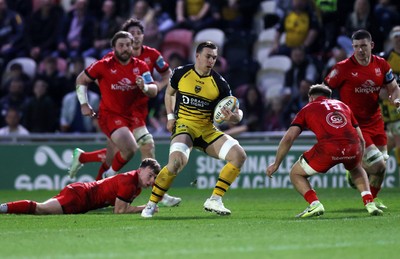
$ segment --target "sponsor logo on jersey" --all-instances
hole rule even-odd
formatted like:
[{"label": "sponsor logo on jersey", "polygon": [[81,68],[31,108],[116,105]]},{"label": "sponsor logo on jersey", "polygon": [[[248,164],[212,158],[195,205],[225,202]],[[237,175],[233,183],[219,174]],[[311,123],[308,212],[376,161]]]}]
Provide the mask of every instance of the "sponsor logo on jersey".
[{"label": "sponsor logo on jersey", "polygon": [[182,102],[183,104],[201,108],[208,107],[210,104],[210,102],[202,100],[197,98],[191,97],[184,95],[182,95]]},{"label": "sponsor logo on jersey", "polygon": [[360,87],[356,87],[355,89],[355,93],[369,94],[372,93],[381,91],[379,86],[376,86],[375,82],[372,80],[369,79],[365,81]]},{"label": "sponsor logo on jersey", "polygon": [[136,85],[133,85],[131,81],[127,78],[124,78],[121,80],[116,84],[111,84],[111,89],[114,90],[127,91],[132,90],[136,88]]},{"label": "sponsor logo on jersey", "polygon": [[382,74],[380,68],[375,68],[375,72],[376,76],[380,76]]},{"label": "sponsor logo on jersey", "polygon": [[201,91],[202,87],[198,85],[196,85],[194,90],[195,90],[196,93],[199,93]]},{"label": "sponsor logo on jersey", "polygon": [[340,128],[344,127],[347,123],[347,119],[346,118],[341,112],[335,111],[328,114],[327,113],[326,120],[328,124],[329,125],[337,129]]}]

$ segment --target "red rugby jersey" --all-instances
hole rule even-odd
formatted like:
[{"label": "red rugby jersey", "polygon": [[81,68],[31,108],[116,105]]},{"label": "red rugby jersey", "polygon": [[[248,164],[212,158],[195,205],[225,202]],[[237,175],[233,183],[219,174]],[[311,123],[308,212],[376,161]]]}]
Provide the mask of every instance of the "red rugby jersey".
[{"label": "red rugby jersey", "polygon": [[371,61],[366,67],[359,64],[353,54],[353,56],[338,63],[332,68],[330,72],[325,78],[324,83],[333,89],[337,88],[339,91],[340,99],[349,106],[360,125],[372,124],[381,119],[381,114],[378,102],[380,89],[386,84],[390,83],[394,78],[390,65],[384,59],[374,55],[371,56]]}]

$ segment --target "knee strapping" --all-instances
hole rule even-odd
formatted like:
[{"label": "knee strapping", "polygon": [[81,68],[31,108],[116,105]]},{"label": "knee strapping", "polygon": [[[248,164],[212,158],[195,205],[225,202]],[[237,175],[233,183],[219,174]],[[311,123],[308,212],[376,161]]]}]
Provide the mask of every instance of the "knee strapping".
[{"label": "knee strapping", "polygon": [[311,176],[316,174],[318,173],[320,172],[318,172],[311,167],[304,158],[303,156],[300,156],[299,161],[298,159],[299,163],[299,164],[304,171],[305,171],[307,175]]},{"label": "knee strapping", "polygon": [[133,133],[136,141],[139,146],[139,147],[145,144],[152,143],[154,143],[153,136],[151,135],[146,127],[141,127],[137,129],[135,129]]},{"label": "knee strapping", "polygon": [[373,148],[366,153],[363,158],[363,162],[368,166],[370,166],[382,160],[385,160],[384,155],[379,149],[375,148]]},{"label": "knee strapping", "polygon": [[180,152],[184,154],[187,160],[189,159],[190,151],[190,149],[186,144],[182,143],[173,143],[170,148],[170,150],[169,154],[170,154],[174,152]]},{"label": "knee strapping", "polygon": [[232,138],[228,138],[227,142],[226,140],[220,149],[218,157],[223,160],[225,160],[228,153],[233,146],[238,144],[238,141]]},{"label": "knee strapping", "polygon": [[139,146],[140,147],[146,144],[150,144],[154,143],[153,136],[151,134],[147,134],[138,139],[137,143]]}]

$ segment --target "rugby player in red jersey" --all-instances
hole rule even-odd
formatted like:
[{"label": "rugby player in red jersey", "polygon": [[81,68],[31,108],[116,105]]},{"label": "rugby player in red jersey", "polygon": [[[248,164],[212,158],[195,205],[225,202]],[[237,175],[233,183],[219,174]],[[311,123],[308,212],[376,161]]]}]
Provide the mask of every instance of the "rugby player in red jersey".
[{"label": "rugby player in red jersey", "polygon": [[[144,28],[141,22],[137,19],[131,18],[124,23],[121,30],[131,33],[134,38],[132,56],[144,61],[148,66],[151,74],[155,69],[161,77],[159,81],[154,81],[159,93],[167,85],[171,75],[171,71],[168,64],[158,50],[147,46],[143,45],[144,33]],[[133,118],[133,128],[132,132],[139,147],[142,159],[147,158],[155,158],[155,146],[153,137],[149,132],[146,126],[146,119],[148,115],[148,108],[149,96],[143,93],[139,93],[137,100],[133,104],[135,107],[132,114]],[[112,159],[118,151],[114,146],[107,142],[107,148],[102,149],[89,152],[85,152],[81,149],[77,148],[74,150],[72,162],[69,171],[70,178],[74,178],[83,164],[91,162],[102,162],[95,180],[99,180],[109,175],[104,174],[110,167]],[[172,196],[165,194],[160,204],[169,207],[176,206],[181,202],[181,198]],[[103,58],[107,58],[113,55],[112,51]]]},{"label": "rugby player in red jersey", "polygon": [[305,129],[311,130],[316,136],[317,142],[311,149],[303,153],[298,160],[293,166],[290,173],[290,178],[293,185],[310,205],[301,213],[296,216],[302,218],[322,215],[325,211],[324,207],[318,198],[316,192],[312,188],[308,179],[311,175],[326,173],[329,169],[338,164],[342,163],[346,169],[350,171],[354,183],[361,194],[363,202],[368,212],[372,215],[382,215],[383,211],[376,207],[369,186],[367,175],[361,164],[365,143],[361,131],[355,118],[352,112],[348,106],[339,100],[330,99],[332,91],[326,85],[312,85],[309,91],[309,103],[301,109],[293,120],[289,128],[280,142],[276,155],[275,161],[267,167],[266,173],[270,178],[276,172],[295,140],[301,133]]},{"label": "rugby player in red jersey", "polygon": [[352,56],[336,64],[331,70],[324,80],[324,83],[332,89],[338,89],[341,101],[349,106],[358,122],[364,138],[366,142],[366,148],[363,159],[363,166],[369,176],[370,188],[376,204],[379,208],[383,209],[387,208],[380,199],[376,198],[384,180],[386,168],[386,160],[388,159],[387,148],[387,139],[384,127],[384,123],[379,106],[379,92],[383,87],[387,90],[389,97],[389,101],[398,107],[400,106],[400,89],[396,81],[391,68],[386,60],[371,53],[374,46],[371,35],[367,30],[358,30],[352,36],[352,43],[354,52]]},{"label": "rugby player in red jersey", "polygon": [[146,205],[138,206],[130,206],[134,199],[140,195],[142,188],[147,188],[153,185],[156,177],[160,170],[160,164],[154,159],[149,158],[142,160],[139,169],[119,174],[113,177],[94,182],[89,182],[83,183],[79,182],[70,184],[63,188],[60,193],[44,202],[40,203],[28,200],[22,200],[0,204],[0,213],[25,214],[35,214],[39,215],[46,214],[78,214],[85,213],[89,211],[110,206],[114,207],[113,212],[117,214],[130,213],[140,213]]},{"label": "rugby player in red jersey", "polygon": [[137,149],[137,144],[132,132],[135,122],[132,116],[133,112],[136,107],[134,103],[139,99],[142,94],[152,97],[156,96],[158,91],[148,67],[145,62],[136,58],[132,57],[132,46],[134,39],[130,33],[123,31],[119,31],[114,36],[111,41],[114,53],[113,55],[95,62],[79,74],[76,80],[76,90],[82,113],[85,116],[96,116],[88,101],[87,94],[87,85],[97,79],[101,94],[98,119],[100,128],[108,139],[108,143],[112,148],[118,150],[113,157],[111,165],[105,173],[110,176],[116,174],[133,156]]}]

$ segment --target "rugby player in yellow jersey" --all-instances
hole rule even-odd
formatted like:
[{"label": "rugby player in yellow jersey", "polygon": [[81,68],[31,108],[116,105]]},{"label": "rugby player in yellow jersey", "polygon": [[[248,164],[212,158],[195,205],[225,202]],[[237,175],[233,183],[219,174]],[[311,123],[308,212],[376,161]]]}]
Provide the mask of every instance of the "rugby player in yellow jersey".
[{"label": "rugby player in yellow jersey", "polygon": [[[156,210],[157,204],[168,190],[176,177],[186,165],[193,147],[201,150],[211,157],[227,161],[226,165],[222,168],[211,196],[204,204],[204,210],[223,215],[230,215],[231,211],[224,206],[222,199],[229,187],[239,174],[240,170],[246,159],[246,154],[239,142],[215,127],[213,123],[213,112],[217,103],[225,97],[231,95],[230,87],[223,77],[213,70],[217,57],[217,46],[209,41],[199,43],[196,49],[196,58],[195,63],[179,67],[174,70],[165,94],[165,103],[168,119],[167,128],[172,133],[170,147],[168,164],[162,168],[155,181],[150,199],[140,216],[147,218],[152,217]],[[233,111],[223,109],[224,120],[233,123],[239,123],[244,113],[238,109]]]},{"label": "rugby player in yellow jersey", "polygon": [[[388,152],[394,148],[397,163],[400,167],[400,114],[396,107],[389,102],[386,97],[387,93],[386,91],[381,91],[381,97],[380,106],[384,122],[385,122],[386,129],[388,140]],[[396,26],[392,28],[390,33],[390,37],[393,48],[389,51],[379,55],[386,59],[392,68],[393,72],[398,84],[400,84],[400,26]]]}]

